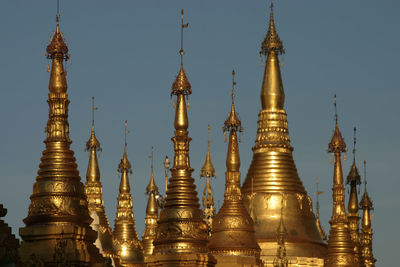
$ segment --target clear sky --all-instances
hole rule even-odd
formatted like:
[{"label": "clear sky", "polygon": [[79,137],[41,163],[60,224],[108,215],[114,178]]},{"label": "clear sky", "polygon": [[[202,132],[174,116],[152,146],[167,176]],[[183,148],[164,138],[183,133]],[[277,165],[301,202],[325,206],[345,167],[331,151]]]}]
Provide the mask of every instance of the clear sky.
[{"label": "clear sky", "polygon": [[[158,185],[163,194],[164,188],[162,163],[165,156],[173,157],[173,102],[169,97],[171,85],[179,68],[179,37],[180,9],[185,8],[185,20],[191,24],[185,34],[185,66],[193,91],[190,100],[191,163],[200,193],[204,187],[204,181],[199,179],[199,171],[204,161],[207,143],[207,124],[211,125],[211,154],[218,176],[212,184],[217,202],[222,206],[226,150],[221,127],[229,111],[232,68],[237,72],[237,108],[245,129],[240,149],[242,162],[242,182],[250,164],[260,103],[259,97],[263,71],[258,53],[265,34],[269,16],[266,1],[220,0],[187,1],[181,0],[159,1],[135,1],[77,0],[61,2],[61,28],[68,42],[71,58],[67,76],[71,103],[69,117],[72,145],[84,183],[88,158],[83,146],[89,137],[91,114],[91,96],[96,96],[96,131],[103,148],[100,160],[105,205],[110,223],[114,222],[119,181],[116,170],[123,151],[123,121],[127,120],[131,133],[128,137],[128,154],[134,168],[131,183],[138,234],[143,233],[146,199],[144,191],[150,177],[150,160],[151,146],[155,147],[155,172]],[[354,125],[358,127],[357,164],[362,174],[362,160],[367,160],[368,189],[374,202],[374,251],[378,266],[396,266],[399,237],[398,228],[400,195],[400,183],[398,175],[400,95],[399,91],[400,3],[394,0],[378,1],[367,0],[337,1],[303,0],[281,1],[275,3],[275,23],[286,50],[282,71],[290,133],[299,174],[310,196],[314,199],[315,178],[320,177],[320,189],[326,192],[321,197],[321,215],[326,231],[331,212],[331,190],[333,170],[326,149],[334,128],[333,94],[337,95],[340,128],[351,152]],[[55,28],[56,0],[28,1],[3,0],[0,4],[0,180],[0,201],[9,211],[5,219],[17,234],[26,216],[42,150],[47,113],[48,74],[46,70],[45,46]],[[351,153],[344,165],[344,176],[350,171]]]}]

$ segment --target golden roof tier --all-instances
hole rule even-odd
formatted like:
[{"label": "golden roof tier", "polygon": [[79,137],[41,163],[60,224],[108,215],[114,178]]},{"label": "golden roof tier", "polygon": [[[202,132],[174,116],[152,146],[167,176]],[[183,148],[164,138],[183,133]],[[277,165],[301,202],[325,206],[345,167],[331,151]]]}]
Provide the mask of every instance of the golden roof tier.
[{"label": "golden roof tier", "polygon": [[204,215],[204,219],[207,223],[209,235],[211,235],[211,231],[213,219],[216,211],[215,206],[212,189],[210,182],[210,178],[216,178],[215,169],[211,160],[210,149],[210,125],[208,125],[208,145],[207,149],[206,158],[200,173],[200,178],[206,178],[206,183],[203,192],[202,202]]},{"label": "golden roof tier", "polygon": [[161,210],[156,233],[156,238],[153,243],[154,249],[149,266],[215,266],[215,260],[208,252],[207,246],[208,240],[207,226],[203,219],[203,213],[200,207],[195,185],[194,180],[191,176],[193,170],[190,165],[189,152],[189,144],[191,139],[188,135],[189,120],[188,119],[186,99],[191,93],[191,87],[183,67],[183,30],[189,25],[183,23],[183,9],[181,12],[181,47],[180,51],[181,59],[181,64],[180,69],[175,81],[172,86],[171,95],[176,95],[174,128],[175,126],[175,135],[172,139],[175,153],[171,170],[171,177],[168,184],[164,208]]},{"label": "golden roof tier", "polygon": [[69,135],[68,110],[69,102],[67,92],[66,69],[63,62],[69,60],[68,48],[59,27],[59,14],[57,11],[57,25],[55,33],[51,37],[50,43],[47,47],[47,56],[52,62],[49,85],[48,103],[49,107],[49,117],[46,128],[46,138],[44,142],[46,146],[42,156],[36,181],[33,186],[33,193],[30,198],[31,202],[27,217],[23,220],[26,226],[20,229],[20,235],[23,239],[20,249],[21,260],[25,264],[31,260],[32,255],[46,266],[53,266],[56,262],[54,248],[58,240],[63,236],[66,244],[63,252],[69,264],[79,266],[102,266],[104,259],[92,242],[96,241],[97,233],[90,227],[91,219],[89,212],[83,185],[81,181],[75,160],[74,153],[70,148],[71,141]]},{"label": "golden roof tier", "polygon": [[287,118],[284,106],[285,95],[282,81],[278,55],[284,53],[283,45],[275,29],[272,3],[268,32],[262,45],[260,54],[266,56],[265,70],[261,90],[261,100],[262,108],[259,115],[257,135],[253,152],[253,158],[244,183],[242,187],[242,193],[245,206],[254,221],[256,239],[261,249],[261,258],[265,264],[272,264],[277,250],[276,235],[276,228],[279,223],[282,197],[286,198],[287,206],[284,211],[283,217],[288,233],[286,241],[287,254],[291,257],[291,262],[296,263],[295,261],[309,263],[316,262],[321,266],[326,253],[326,245],[323,241],[316,225],[315,217],[312,210],[312,200],[308,195],[298,175],[292,154],[293,148],[290,143]]},{"label": "golden roof tier", "polygon": [[[225,184],[224,203],[214,219],[212,227],[212,233],[210,238],[209,249],[217,260],[217,266],[259,266],[260,262],[259,257],[260,253],[260,249],[255,238],[254,232],[253,221],[244,207],[241,194],[240,183],[240,158],[238,142],[238,135],[242,130],[241,122],[235,110],[234,101],[234,92],[232,88],[232,100],[231,111],[223,127],[224,135],[229,132],[229,139],[226,163],[226,170],[225,174],[226,180]],[[233,78],[233,86],[236,84]],[[234,70],[232,73],[234,79]]]},{"label": "golden roof tier", "polygon": [[101,151],[100,143],[96,137],[95,133],[94,116],[94,112],[97,108],[94,107],[94,97],[92,97],[92,119],[91,134],[89,139],[86,144],[86,149],[89,153],[89,161],[86,176],[85,192],[87,197],[89,211],[91,214],[95,213],[98,218],[98,238],[100,242],[103,256],[106,257],[114,257],[114,251],[112,237],[112,231],[106,214],[102,197],[102,185],[100,181],[100,173],[97,155],[97,151]]},{"label": "golden roof tier", "polygon": [[148,196],[148,200],[146,210],[145,225],[145,229],[142,237],[143,249],[145,258],[145,262],[147,262],[147,256],[152,255],[154,247],[153,242],[156,236],[156,232],[158,216],[158,209],[159,207],[157,202],[157,198],[159,195],[158,188],[155,182],[153,167],[153,150],[152,148],[151,163],[151,174],[149,183],[146,189],[146,193]]},{"label": "golden roof tier", "polygon": [[[346,144],[339,129],[337,117],[337,112],[335,112],[335,117],[336,123],[334,132],[331,141],[328,145],[328,152],[334,154],[334,169],[332,194],[333,200],[332,216],[330,222],[331,226],[328,239],[328,251],[324,262],[326,267],[354,267],[358,266],[359,262],[354,250],[354,244],[351,238],[348,220],[346,213],[345,202],[345,195],[344,182],[341,161],[341,153],[346,152]],[[335,111],[336,109],[336,94],[335,96]]]},{"label": "golden roof tier", "polygon": [[346,184],[350,185],[350,192],[348,204],[348,216],[349,226],[351,238],[354,244],[354,251],[360,262],[361,262],[362,258],[361,252],[360,233],[359,225],[360,221],[358,202],[358,194],[359,188],[357,191],[357,186],[361,185],[361,178],[358,171],[356,164],[355,154],[356,150],[355,145],[356,147],[356,127],[354,127],[353,150],[353,162],[350,170],[346,180]]},{"label": "golden roof tier", "polygon": [[143,257],[143,246],[137,235],[133,210],[133,200],[130,191],[129,177],[132,173],[131,163],[129,162],[127,154],[127,147],[126,136],[128,132],[127,129],[127,121],[125,121],[125,143],[123,156],[118,166],[118,171],[121,175],[121,179],[120,183],[116,216],[114,224],[113,239],[114,248],[122,266],[144,266]]},{"label": "golden roof tier", "polygon": [[376,260],[373,255],[373,249],[372,244],[373,238],[372,223],[371,225],[372,217],[370,211],[373,210],[373,204],[368,194],[366,184],[367,184],[366,177],[366,161],[364,161],[364,193],[360,203],[360,207],[363,211],[362,218],[361,243],[361,250],[362,254],[363,266],[368,267],[374,267]]}]

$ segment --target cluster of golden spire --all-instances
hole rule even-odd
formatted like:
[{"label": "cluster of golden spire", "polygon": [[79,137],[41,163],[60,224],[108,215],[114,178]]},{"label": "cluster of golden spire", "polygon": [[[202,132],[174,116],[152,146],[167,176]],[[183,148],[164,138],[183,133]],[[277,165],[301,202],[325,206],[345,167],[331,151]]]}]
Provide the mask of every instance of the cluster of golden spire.
[{"label": "cluster of golden spire", "polygon": [[[298,175],[292,154],[286,112],[284,108],[285,97],[278,56],[285,52],[275,26],[272,3],[267,34],[261,46],[260,54],[266,56],[265,69],[260,96],[262,108],[259,114],[257,136],[253,150],[253,160],[241,189],[239,141],[243,127],[235,107],[235,71],[232,71],[232,100],[230,112],[222,127],[227,144],[224,203],[216,214],[210,179],[216,176],[210,153],[210,127],[208,127],[208,144],[206,157],[200,176],[207,179],[202,201],[204,209],[200,207],[189,158],[189,138],[188,97],[193,91],[183,66],[183,34],[188,25],[181,10],[181,27],[180,68],[171,89],[171,96],[176,95],[173,139],[174,155],[171,168],[168,157],[164,161],[166,186],[165,198],[160,196],[155,180],[153,166],[154,148],[151,154],[151,175],[146,191],[148,196],[144,232],[141,241],[136,230],[129,179],[132,174],[132,167],[127,154],[127,121],[125,121],[124,152],[118,167],[120,182],[114,230],[110,227],[104,207],[97,154],[102,149],[95,133],[94,114],[96,108],[92,97],[92,121],[90,137],[86,145],[89,156],[85,187],[81,182],[73,154],[70,149],[66,71],[63,63],[69,59],[68,47],[60,30],[58,11],[56,30],[46,50],[47,56],[52,62],[49,86],[49,117],[46,129],[46,148],[43,153],[24,228],[19,231],[23,240],[20,251],[22,262],[30,262],[33,255],[49,266],[58,264],[58,258],[78,266],[104,266],[106,257],[111,260],[108,265],[121,266],[265,266],[285,267],[301,263],[305,266],[374,266],[375,260],[372,253],[371,201],[366,190],[359,204],[356,189],[362,182],[355,163],[355,128],[354,133],[353,165],[347,178],[351,190],[347,214],[345,204],[345,195],[341,156],[347,149],[338,125],[335,95],[335,130],[328,149],[335,159],[333,182],[333,208],[329,238],[324,234],[319,217],[319,204],[317,200],[317,217],[312,210],[312,203]],[[360,221],[359,208],[363,209],[361,234],[359,227]],[[59,257],[53,255],[55,245]]]}]

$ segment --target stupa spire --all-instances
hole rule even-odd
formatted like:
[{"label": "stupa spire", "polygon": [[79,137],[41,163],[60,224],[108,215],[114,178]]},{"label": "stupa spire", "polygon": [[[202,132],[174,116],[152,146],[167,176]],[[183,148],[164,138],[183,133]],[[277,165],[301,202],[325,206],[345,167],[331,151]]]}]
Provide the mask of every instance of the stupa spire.
[{"label": "stupa spire", "polygon": [[102,197],[102,185],[100,181],[100,173],[98,161],[97,152],[101,150],[100,143],[96,137],[95,132],[94,113],[97,109],[94,104],[94,97],[92,97],[92,117],[91,134],[89,140],[87,141],[85,150],[89,152],[89,161],[86,176],[85,192],[87,197],[89,212],[91,214],[95,213],[98,218],[98,238],[100,242],[103,256],[108,257],[115,257],[112,240],[112,231],[106,214]]},{"label": "stupa spire", "polygon": [[279,225],[277,229],[277,241],[278,247],[276,256],[274,260],[273,265],[275,267],[288,267],[289,262],[287,258],[286,248],[286,244],[285,244],[288,233],[283,220],[284,199],[282,197],[281,210],[281,215]]},{"label": "stupa spire", "polygon": [[41,161],[31,197],[31,202],[27,217],[23,220],[26,226],[20,229],[20,235],[23,239],[20,250],[21,261],[25,264],[30,260],[32,255],[39,259],[47,266],[55,265],[54,246],[63,235],[68,236],[66,248],[64,252],[69,263],[82,266],[101,264],[104,260],[97,249],[93,244],[97,236],[96,232],[90,227],[91,219],[89,212],[83,185],[81,181],[75,160],[74,153],[70,148],[71,141],[69,135],[68,110],[69,101],[67,91],[66,72],[64,68],[64,62],[69,60],[68,48],[61,31],[59,23],[60,14],[57,10],[56,22],[57,22],[56,30],[53,34],[46,49],[46,56],[51,62],[48,99],[49,113],[46,129],[45,149],[42,153]]},{"label": "stupa spire", "polygon": [[[224,202],[218,213],[214,218],[210,240],[209,248],[211,253],[217,258],[217,266],[229,266],[245,266],[258,266],[259,262],[260,249],[254,235],[254,230],[253,221],[244,207],[240,187],[240,159],[238,141],[238,135],[242,130],[242,126],[234,107],[234,95],[232,92],[232,109],[222,128],[225,136],[229,132],[229,140],[226,161],[226,170],[225,174],[226,180],[224,198]],[[235,73],[233,70],[232,74],[234,78]],[[233,78],[233,86],[236,84]]]},{"label": "stupa spire", "polygon": [[[191,86],[183,69],[183,46],[181,45],[180,54],[181,58],[181,63],[180,70],[172,86],[171,94],[176,96],[174,125],[175,129],[174,136],[172,140],[174,144],[174,152],[173,165],[171,169],[171,177],[168,184],[164,208],[161,210],[156,233],[156,238],[153,243],[155,247],[153,253],[149,266],[166,266],[177,265],[204,266],[215,266],[215,261],[212,256],[208,254],[207,244],[208,240],[207,226],[203,219],[203,213],[200,207],[195,185],[194,180],[191,176],[193,170],[190,165],[189,152],[189,144],[191,139],[188,135],[189,120],[188,120],[186,99],[191,93]],[[181,44],[183,43],[183,30],[189,26],[184,23],[183,17],[184,13],[182,9],[181,14]]]},{"label": "stupa spire", "polygon": [[357,188],[361,183],[361,178],[358,171],[356,164],[356,127],[354,127],[353,148],[353,162],[351,168],[347,177],[346,182],[350,187],[350,192],[348,206],[348,216],[350,232],[351,238],[355,244],[354,249],[356,255],[359,259],[360,263],[362,259],[361,256],[360,229],[359,228],[360,220],[358,202],[358,196],[359,188]]},{"label": "stupa spire", "polygon": [[343,176],[341,161],[341,154],[347,152],[346,144],[339,129],[338,122],[338,118],[336,108],[336,94],[334,98],[335,114],[335,129],[331,140],[328,146],[328,152],[334,155],[333,195],[333,203],[332,216],[330,222],[331,227],[328,240],[328,251],[325,260],[325,266],[328,267],[348,266],[349,267],[358,266],[359,260],[354,250],[354,244],[351,238],[348,220],[345,207],[345,194]]},{"label": "stupa spire", "polygon": [[120,265],[127,265],[131,264],[136,266],[144,263],[143,260],[143,246],[137,235],[133,210],[133,200],[130,191],[129,177],[132,173],[132,167],[127,155],[127,135],[129,132],[127,129],[127,121],[125,121],[124,144],[124,151],[123,156],[118,166],[118,172],[121,176],[121,180],[120,183],[116,216],[114,224],[113,242],[116,253],[120,260]]},{"label": "stupa spire", "polygon": [[269,225],[278,225],[280,218],[280,205],[282,196],[287,197],[287,207],[284,211],[283,218],[288,229],[292,229],[286,239],[288,254],[302,260],[312,260],[321,264],[326,253],[326,245],[319,234],[312,208],[312,202],[305,189],[299,177],[292,155],[293,148],[290,142],[287,115],[284,106],[285,97],[278,55],[284,53],[283,45],[277,33],[274,17],[274,11],[271,5],[269,26],[266,36],[261,46],[261,55],[266,56],[265,68],[261,90],[261,109],[258,116],[258,124],[257,135],[253,151],[253,158],[244,183],[242,187],[243,198],[245,206],[251,215],[254,222],[257,241],[262,249],[261,257],[265,264],[272,264],[275,254],[275,250],[269,248],[276,247],[275,237],[277,232]]},{"label": "stupa spire", "polygon": [[153,164],[154,154],[154,150],[152,146],[152,152],[150,157],[151,161],[151,172],[149,184],[146,188],[146,193],[148,196],[148,200],[146,209],[145,228],[142,238],[144,255],[145,257],[145,262],[147,262],[147,256],[152,255],[154,247],[153,242],[156,236],[156,232],[158,216],[158,209],[159,207],[156,199],[159,194],[157,186],[155,182]]},{"label": "stupa spire", "polygon": [[362,219],[361,242],[361,249],[363,262],[364,266],[369,267],[374,267],[376,260],[373,255],[373,251],[372,244],[373,237],[372,223],[371,225],[372,217],[369,211],[373,210],[373,203],[370,198],[367,191],[366,167],[366,162],[364,159],[364,193],[360,203],[360,207],[363,211]]},{"label": "stupa spire", "polygon": [[210,179],[216,177],[215,173],[215,169],[211,160],[210,149],[210,125],[208,125],[208,147],[205,161],[201,170],[200,177],[206,178],[206,183],[203,192],[202,202],[203,206],[204,218],[208,226],[209,230],[209,234],[211,234],[212,222],[215,215],[214,199],[210,182]]}]

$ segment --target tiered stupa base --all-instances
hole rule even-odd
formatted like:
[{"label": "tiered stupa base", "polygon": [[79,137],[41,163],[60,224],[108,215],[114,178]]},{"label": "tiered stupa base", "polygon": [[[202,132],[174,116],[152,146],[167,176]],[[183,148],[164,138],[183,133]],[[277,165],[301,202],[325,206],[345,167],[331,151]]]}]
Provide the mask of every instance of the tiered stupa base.
[{"label": "tiered stupa base", "polygon": [[182,253],[177,254],[160,254],[148,256],[149,262],[145,265],[148,267],[177,267],[181,266],[190,267],[214,267],[217,261],[212,255],[208,254],[200,254]]},{"label": "tiered stupa base", "polygon": [[[35,264],[44,264],[43,266],[58,266],[66,261],[69,266],[86,266],[103,267],[104,259],[101,255],[98,250],[90,240],[96,240],[97,233],[90,228],[69,224],[52,224],[48,224],[27,226],[20,229],[20,235],[23,239],[19,250],[21,262],[28,264],[32,262]],[[59,242],[65,243],[65,247],[56,252],[56,247]]]}]

